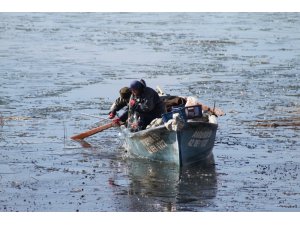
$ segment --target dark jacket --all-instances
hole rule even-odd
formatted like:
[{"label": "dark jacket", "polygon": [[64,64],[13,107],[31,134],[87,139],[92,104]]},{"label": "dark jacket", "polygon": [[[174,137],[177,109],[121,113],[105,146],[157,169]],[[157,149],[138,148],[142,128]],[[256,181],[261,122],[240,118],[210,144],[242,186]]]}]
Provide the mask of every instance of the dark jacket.
[{"label": "dark jacket", "polygon": [[132,95],[130,99],[135,99],[136,103],[133,107],[129,107],[129,116],[133,115],[134,112],[137,112],[139,116],[139,125],[141,129],[145,129],[148,124],[150,124],[151,121],[156,118],[160,118],[162,114],[166,112],[164,103],[161,100],[157,92],[151,88],[149,87],[144,87],[140,96],[136,97]]},{"label": "dark jacket", "polygon": [[113,104],[110,109],[110,113],[111,111],[115,116],[117,112],[123,108],[126,107],[124,110],[124,113],[119,117],[122,122],[125,122],[127,120],[128,114],[128,108],[129,98],[125,99],[125,98],[120,97],[118,98],[117,98]]},{"label": "dark jacket", "polygon": [[161,117],[161,114],[165,113],[165,106],[163,102],[161,100],[157,92],[151,88],[149,87],[144,87],[142,92],[140,96],[136,97],[130,97],[136,99],[137,103],[134,107],[133,110],[139,113],[140,114],[149,114],[154,115],[160,117]]},{"label": "dark jacket", "polygon": [[117,98],[113,104],[110,109],[110,113],[111,111],[113,114],[117,114],[115,113],[120,110],[126,106],[128,106],[129,100],[130,99],[125,99],[121,97]]}]

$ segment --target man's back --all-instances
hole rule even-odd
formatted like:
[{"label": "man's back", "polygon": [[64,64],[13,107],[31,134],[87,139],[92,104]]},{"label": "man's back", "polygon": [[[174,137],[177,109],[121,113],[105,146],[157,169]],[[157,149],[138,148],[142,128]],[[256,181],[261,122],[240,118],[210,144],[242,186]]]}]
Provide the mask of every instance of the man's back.
[{"label": "man's back", "polygon": [[165,110],[164,104],[161,100],[157,92],[153,89],[149,87],[145,87],[143,90],[143,91],[139,97],[137,98],[140,103],[140,107],[136,108],[139,113],[150,113],[155,115],[156,116],[160,117],[163,112],[164,114]]}]

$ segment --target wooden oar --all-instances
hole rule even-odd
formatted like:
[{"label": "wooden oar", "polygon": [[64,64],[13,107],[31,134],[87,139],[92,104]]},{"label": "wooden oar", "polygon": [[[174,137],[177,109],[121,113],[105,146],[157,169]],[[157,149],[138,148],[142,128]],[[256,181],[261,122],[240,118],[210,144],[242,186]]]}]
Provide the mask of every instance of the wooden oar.
[{"label": "wooden oar", "polygon": [[106,124],[92,129],[77,135],[71,137],[71,139],[76,140],[83,140],[85,138],[90,136],[107,129],[113,127],[114,125],[114,123],[112,122],[107,124]]}]

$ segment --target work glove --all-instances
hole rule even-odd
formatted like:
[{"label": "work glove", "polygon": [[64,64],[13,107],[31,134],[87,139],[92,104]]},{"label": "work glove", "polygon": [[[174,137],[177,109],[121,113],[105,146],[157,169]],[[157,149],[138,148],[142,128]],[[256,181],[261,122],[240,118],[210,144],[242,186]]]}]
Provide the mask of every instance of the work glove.
[{"label": "work glove", "polygon": [[112,121],[114,125],[120,126],[121,125],[120,122],[120,118],[114,118],[116,119],[112,119],[114,120]]},{"label": "work glove", "polygon": [[135,106],[136,102],[136,101],[137,100],[131,99],[129,103],[130,106],[133,107]]},{"label": "work glove", "polygon": [[112,112],[110,112],[109,115],[109,119],[113,119],[115,116],[116,115]]}]

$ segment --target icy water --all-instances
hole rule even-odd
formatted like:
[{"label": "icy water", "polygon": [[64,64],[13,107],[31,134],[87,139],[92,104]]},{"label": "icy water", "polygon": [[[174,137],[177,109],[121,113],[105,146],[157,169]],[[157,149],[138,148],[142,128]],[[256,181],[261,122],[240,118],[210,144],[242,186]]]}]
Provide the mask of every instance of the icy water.
[{"label": "icy water", "polygon": [[[0,211],[187,211],[300,211],[300,100],[300,13],[143,13],[91,13],[28,13],[24,14],[0,13]],[[221,107],[227,114],[220,118],[214,151],[214,163],[184,168],[180,171],[173,165],[149,162],[142,159],[131,159],[127,157],[117,129],[113,128],[85,139],[92,147],[86,148],[70,140],[70,136],[83,132],[97,125],[99,119],[88,115],[106,118],[110,105],[118,95],[118,90],[133,80],[144,78],[149,86],[155,88],[157,84],[168,93],[194,96],[207,105]]]}]

